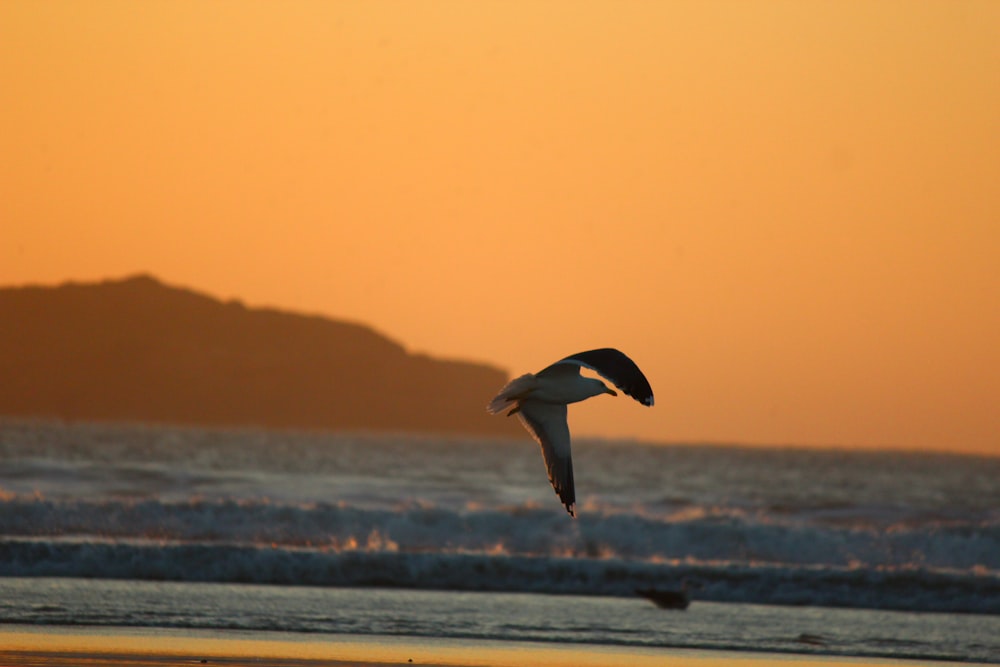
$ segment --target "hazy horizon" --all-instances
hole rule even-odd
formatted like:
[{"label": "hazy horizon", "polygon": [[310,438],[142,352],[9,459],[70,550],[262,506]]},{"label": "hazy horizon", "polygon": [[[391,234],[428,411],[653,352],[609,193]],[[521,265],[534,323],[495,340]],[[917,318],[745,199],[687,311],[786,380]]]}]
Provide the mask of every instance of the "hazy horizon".
[{"label": "hazy horizon", "polygon": [[1000,192],[994,184],[1000,171],[1000,4],[990,1],[844,4],[819,1],[617,3],[602,1],[528,3],[220,2],[45,4],[14,0],[0,4],[0,123],[0,217],[5,223],[0,255],[0,285],[93,281],[141,273],[225,299],[367,324],[416,352],[491,363],[519,375],[586,348],[614,346],[630,355],[647,374],[657,397],[652,410],[609,397],[572,408],[573,435],[662,441],[1000,452]]}]

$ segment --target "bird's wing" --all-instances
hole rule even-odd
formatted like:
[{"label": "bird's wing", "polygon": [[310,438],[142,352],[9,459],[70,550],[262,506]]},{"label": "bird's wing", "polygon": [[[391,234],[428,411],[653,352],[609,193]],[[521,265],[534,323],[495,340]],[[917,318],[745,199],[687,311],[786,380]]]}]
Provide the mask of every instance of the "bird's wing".
[{"label": "bird's wing", "polygon": [[556,493],[571,516],[575,516],[575,491],[572,466],[570,434],[567,419],[567,407],[563,404],[553,404],[527,400],[521,402],[518,416],[527,430],[540,445],[550,481]]},{"label": "bird's wing", "polygon": [[654,402],[653,392],[648,381],[640,369],[628,356],[614,348],[601,348],[571,355],[549,366],[539,374],[561,367],[586,367],[596,372],[611,382],[620,390],[646,406],[652,406]]},{"label": "bird's wing", "polygon": [[535,374],[535,377],[571,376],[580,374],[580,364],[564,363],[565,359],[548,366]]}]

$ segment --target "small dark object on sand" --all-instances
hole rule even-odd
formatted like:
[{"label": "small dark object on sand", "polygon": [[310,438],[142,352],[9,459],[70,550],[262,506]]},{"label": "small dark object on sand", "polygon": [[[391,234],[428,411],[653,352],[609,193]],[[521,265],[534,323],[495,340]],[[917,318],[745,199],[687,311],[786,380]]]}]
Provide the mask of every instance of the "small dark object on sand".
[{"label": "small dark object on sand", "polygon": [[661,609],[687,609],[689,604],[691,604],[691,597],[688,593],[688,588],[702,588],[698,585],[689,585],[686,580],[681,585],[680,590],[673,589],[653,588],[639,588],[635,589],[635,594],[648,600]]},{"label": "small dark object on sand", "polygon": [[690,600],[685,587],[680,590],[669,590],[649,588],[645,589],[635,589],[636,594],[653,602],[657,607],[665,609],[684,610],[689,606]]},{"label": "small dark object on sand", "polygon": [[826,640],[820,635],[806,633],[802,633],[797,637],[797,641],[805,644],[817,646],[826,646]]}]

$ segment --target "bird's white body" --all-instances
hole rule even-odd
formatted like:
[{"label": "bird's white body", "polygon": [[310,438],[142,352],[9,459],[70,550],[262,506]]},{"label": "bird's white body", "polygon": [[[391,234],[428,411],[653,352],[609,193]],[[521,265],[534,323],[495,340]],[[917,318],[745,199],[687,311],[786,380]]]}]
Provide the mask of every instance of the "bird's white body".
[{"label": "bird's white body", "polygon": [[600,380],[580,375],[576,367],[563,367],[554,372],[523,375],[509,382],[491,402],[488,409],[493,415],[503,410],[512,403],[530,401],[564,405],[581,401],[605,393],[616,394]]},{"label": "bird's white body", "polygon": [[633,361],[617,350],[605,348],[580,353],[573,355],[551,365],[536,374],[525,374],[509,382],[488,405],[487,410],[493,415],[509,409],[508,416],[516,414],[527,430],[541,446],[550,481],[571,516],[575,516],[575,492],[566,406],[602,394],[618,395],[599,379],[581,376],[580,367],[590,368],[610,380],[627,394],[648,406],[653,405],[653,394],[648,382]]},{"label": "bird's white body", "polygon": [[584,377],[578,373],[574,373],[564,381],[560,376],[560,381],[554,381],[543,375],[539,377],[538,387],[529,396],[530,400],[559,404],[568,404],[582,401],[592,397],[606,393],[615,394],[603,382],[595,378]]}]

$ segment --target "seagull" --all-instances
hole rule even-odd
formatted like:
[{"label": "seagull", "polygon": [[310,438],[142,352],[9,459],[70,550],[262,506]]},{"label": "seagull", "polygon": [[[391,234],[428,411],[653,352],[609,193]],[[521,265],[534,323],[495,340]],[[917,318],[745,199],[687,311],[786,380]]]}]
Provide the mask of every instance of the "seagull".
[{"label": "seagull", "polygon": [[592,370],[611,382],[621,391],[646,406],[654,405],[653,393],[648,381],[636,364],[621,351],[611,348],[602,348],[577,353],[554,363],[535,374],[528,373],[510,381],[488,404],[487,411],[491,414],[497,414],[511,408],[507,416],[517,415],[524,427],[540,446],[551,484],[572,518],[576,516],[575,493],[571,455],[571,442],[567,419],[567,405],[603,394],[618,395],[600,379],[582,376],[579,369],[584,368]]}]

